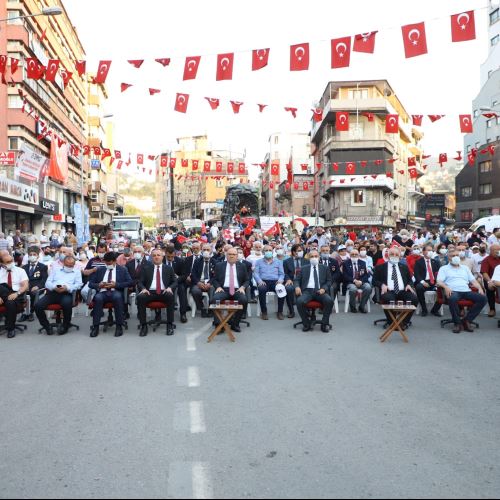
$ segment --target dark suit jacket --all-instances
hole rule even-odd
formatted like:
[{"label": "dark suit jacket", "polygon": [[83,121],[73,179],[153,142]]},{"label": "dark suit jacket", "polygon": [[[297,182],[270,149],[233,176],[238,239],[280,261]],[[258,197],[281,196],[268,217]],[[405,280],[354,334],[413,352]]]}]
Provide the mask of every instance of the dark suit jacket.
[{"label": "dark suit jacket", "polygon": [[[132,286],[133,286],[134,282],[129,273],[126,267],[116,265],[116,290],[122,292]],[[109,271],[104,267],[100,267],[91,277],[89,283],[89,288],[94,290],[101,291],[99,285],[103,282],[107,282],[107,278]]]},{"label": "dark suit jacket", "polygon": [[[285,276],[285,281],[294,281],[296,277],[295,268],[295,258],[290,257],[284,261],[283,265]],[[309,261],[304,258],[303,257],[300,261],[301,269],[306,266],[309,265]]]},{"label": "dark suit jacket", "polygon": [[[181,258],[176,256],[173,261],[173,268],[175,275],[176,275],[178,284],[184,283],[186,280],[189,274],[186,273],[186,268],[184,259]],[[167,260],[165,256],[164,263],[166,266],[167,264]]]},{"label": "dark suit jacket", "polygon": [[[194,255],[192,255],[184,259],[184,263],[185,271],[183,274],[186,274],[186,278],[190,276],[191,276],[192,279],[192,273],[194,269],[193,263]],[[201,255],[195,260],[199,261],[203,261],[203,257]]]},{"label": "dark suit jacket", "polygon": [[152,265],[150,261],[145,258],[140,262],[140,268],[139,266],[136,270],[136,263],[135,259],[134,259],[130,261],[126,264],[126,267],[131,277],[134,281],[134,286],[136,286],[138,282],[140,276],[140,272],[143,266],[150,266]]},{"label": "dark suit jacket", "polygon": [[[156,282],[155,282],[153,287],[152,285],[155,280],[155,274],[156,266],[152,264],[153,265],[145,266],[141,269],[141,272],[139,278],[138,287],[139,291],[146,290],[150,291],[153,288],[155,288]],[[178,285],[178,280],[173,268],[166,266],[168,265],[162,264],[162,279],[164,284],[166,288],[171,288],[174,293]]]},{"label": "dark suit jacket", "polygon": [[[340,263],[335,259],[329,257],[328,262],[328,267],[330,270],[332,277],[332,282],[341,282],[342,280],[342,271]],[[321,263],[323,259],[320,259]]]},{"label": "dark suit jacket", "polygon": [[30,267],[30,264],[24,266],[23,268],[28,276],[29,280],[29,289],[34,288],[32,287],[44,288],[46,282],[48,278],[48,267],[44,264],[38,262],[35,268],[34,272],[33,277],[30,277],[29,271]]},{"label": "dark suit jacket", "polygon": [[[348,284],[352,284],[355,278],[354,274],[354,270],[352,260],[348,259],[350,260],[345,261],[343,267],[343,275],[344,283]],[[369,274],[365,262],[361,260],[358,260],[358,264],[359,280],[365,283],[369,283]]]},{"label": "dark suit jacket", "polygon": [[[427,268],[424,256],[415,263],[414,272],[415,283],[417,284],[420,283],[426,279],[427,272]],[[433,271],[434,275],[435,282],[437,282],[437,277],[440,267],[439,262],[433,259],[430,259],[431,266]]]},{"label": "dark suit jacket", "polygon": [[[312,269],[312,266],[309,264],[302,268],[301,273],[295,278],[294,283],[296,288],[298,287],[303,291],[307,289]],[[330,269],[325,266],[321,264],[318,267],[319,279],[320,285],[320,289],[327,291],[330,289],[331,282],[332,282]]]},{"label": "dark suit jacket", "polygon": [[[193,271],[191,275],[191,282],[192,286],[197,285],[203,278],[202,273],[203,275],[204,260],[203,258],[197,261],[193,267]],[[210,258],[209,265],[209,281],[214,277],[215,269],[217,262]]]},{"label": "dark suit jacket", "polygon": [[[373,281],[373,285],[378,288],[382,288],[382,285],[387,285],[388,277],[388,266],[393,264],[387,262],[375,267],[374,272]],[[399,268],[403,280],[404,288],[405,288],[409,285],[413,287],[413,283],[410,272],[407,266],[400,263]]]},{"label": "dark suit jacket", "polygon": [[[211,281],[212,286],[216,289],[219,288],[224,288],[227,267],[228,263],[226,262],[220,262],[215,267],[215,271],[214,276]],[[247,288],[250,284],[249,278],[246,265],[240,262],[237,262],[236,265],[237,276],[239,284],[239,287]]]}]

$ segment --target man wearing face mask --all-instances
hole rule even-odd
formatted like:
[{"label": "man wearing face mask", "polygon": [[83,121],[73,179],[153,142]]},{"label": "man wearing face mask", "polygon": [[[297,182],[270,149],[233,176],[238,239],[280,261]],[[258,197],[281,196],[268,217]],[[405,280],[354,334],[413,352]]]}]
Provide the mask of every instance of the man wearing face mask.
[{"label": "man wearing face mask", "polygon": [[16,336],[15,325],[16,319],[18,312],[19,302],[23,300],[23,295],[28,291],[29,285],[28,277],[23,269],[16,267],[12,256],[8,254],[2,254],[2,265],[0,269],[0,304],[6,308],[5,317],[5,325],[7,332],[7,338],[11,339]]},{"label": "man wearing face mask", "polygon": [[356,304],[356,297],[359,290],[362,294],[359,309],[360,313],[366,314],[366,307],[372,291],[372,288],[369,282],[369,274],[365,262],[359,259],[359,252],[355,248],[351,253],[351,258],[344,263],[343,268],[343,279],[346,284],[350,299],[350,309],[351,313],[357,313]]},{"label": "man wearing face mask", "polygon": [[30,247],[28,250],[28,259],[29,263],[23,267],[29,279],[29,287],[28,292],[31,299],[31,309],[29,315],[23,314],[21,321],[34,321],[34,306],[36,293],[41,289],[43,289],[48,278],[48,267],[39,261],[40,251],[38,247]]},{"label": "man wearing face mask", "polygon": [[[427,305],[425,299],[425,292],[432,291],[436,291],[436,282],[440,266],[438,262],[431,258],[432,250],[432,245],[425,245],[422,258],[415,263],[414,274],[417,295],[422,311],[422,316],[427,316],[428,314]],[[436,298],[436,301],[431,312],[435,316],[439,316],[440,305]]]},{"label": "man wearing face mask", "polygon": [[[437,285],[443,289],[448,302],[454,325],[453,333],[458,334],[463,330],[469,332],[473,332],[472,322],[474,321],[486,304],[487,300],[484,292],[481,286],[474,277],[469,268],[462,266],[458,250],[453,250],[450,254],[450,264],[441,268],[439,271],[437,279]],[[458,304],[460,300],[473,301],[474,305],[463,319],[460,318],[460,309]],[[477,289],[477,293],[471,291],[470,285]]]},{"label": "man wearing face mask", "polygon": [[[415,308],[418,304],[418,299],[412,287],[412,279],[408,267],[401,263],[401,250],[397,245],[388,250],[389,261],[375,267],[373,282],[374,286],[380,288],[381,293],[380,300],[380,304],[388,304],[392,301],[396,302],[399,301],[407,302],[411,301]],[[403,328],[408,328],[413,312],[406,320]],[[388,325],[392,322],[388,312],[385,312]]]},{"label": "man wearing face mask", "polygon": [[83,272],[83,276],[89,277],[96,273],[99,268],[105,268],[106,264],[105,263],[104,258],[107,252],[107,245],[100,243],[97,248],[97,255],[88,262]]},{"label": "man wearing face mask", "polygon": [[343,278],[341,267],[340,263],[335,259],[330,256],[330,245],[323,245],[320,250],[321,251],[320,258],[320,264],[326,266],[330,271],[331,277],[331,281],[328,292],[334,301],[337,295],[341,285]]},{"label": "man wearing face mask", "polygon": [[42,327],[48,335],[52,335],[52,330],[46,316],[46,310],[50,304],[59,304],[63,309],[63,323],[59,326],[58,334],[63,335],[68,332],[71,322],[73,303],[73,293],[81,289],[83,285],[81,272],[77,271],[75,268],[76,259],[73,257],[68,256],[64,259],[62,268],[54,269],[47,280],[45,287],[48,291],[35,305],[35,312]]},{"label": "man wearing face mask", "polygon": [[291,257],[284,262],[283,264],[285,276],[285,287],[287,292],[287,296],[286,300],[289,311],[288,318],[295,318],[294,304],[295,288],[294,281],[301,271],[301,269],[310,263],[304,258],[304,251],[302,246],[298,244],[292,245]]},{"label": "man wearing face mask", "polygon": [[213,276],[217,262],[212,257],[211,244],[204,244],[201,259],[197,259],[194,265],[191,275],[191,294],[196,304],[197,309],[201,311],[202,318],[208,318],[210,315],[209,310],[205,308],[203,301],[203,293],[209,293],[209,300],[213,298],[214,290],[210,282]]},{"label": "man wearing face mask", "polygon": [[125,310],[124,291],[133,285],[134,281],[131,277],[126,267],[116,265],[116,253],[110,252],[104,256],[105,268],[100,268],[92,275],[89,285],[90,288],[98,292],[93,299],[94,306],[92,314],[93,320],[90,336],[95,339],[99,334],[99,326],[103,313],[105,303],[112,303],[115,315],[115,320],[116,326],[115,337],[121,337],[123,334],[123,328],[125,321]]},{"label": "man wearing face mask", "polygon": [[402,257],[409,255],[414,244],[413,240],[411,240],[409,232],[406,229],[402,229],[398,235],[394,236],[393,240],[397,242],[399,245],[403,247],[404,252],[402,252]]},{"label": "man wearing face mask", "polygon": [[411,250],[411,254],[406,257],[406,262],[412,277],[414,276],[414,268],[417,261],[419,261],[422,257],[422,253],[421,249],[419,245],[414,245]]},{"label": "man wearing face mask", "polygon": [[490,255],[483,260],[481,266],[481,273],[483,277],[486,288],[486,292],[490,310],[489,317],[494,317],[496,313],[496,287],[493,281],[493,275],[496,268],[500,266],[500,244],[493,244],[490,248]]}]

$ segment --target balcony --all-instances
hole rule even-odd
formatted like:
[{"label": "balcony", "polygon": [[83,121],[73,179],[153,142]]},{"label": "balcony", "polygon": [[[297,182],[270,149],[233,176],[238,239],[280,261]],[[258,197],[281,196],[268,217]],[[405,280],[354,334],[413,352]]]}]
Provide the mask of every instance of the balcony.
[{"label": "balcony", "polygon": [[421,187],[422,186],[416,185],[409,185],[408,188],[408,195],[411,196],[420,197],[424,198],[426,196]]},{"label": "balcony", "polygon": [[88,191],[92,193],[98,193],[101,191],[102,187],[102,186],[101,182],[96,181],[91,183],[88,186]]},{"label": "balcony", "polygon": [[339,175],[329,176],[329,184],[328,191],[333,191],[337,189],[367,188],[376,189],[381,189],[385,191],[394,191],[395,187],[394,179],[389,178],[384,175],[378,175],[376,179],[370,176],[356,175],[351,176]]}]

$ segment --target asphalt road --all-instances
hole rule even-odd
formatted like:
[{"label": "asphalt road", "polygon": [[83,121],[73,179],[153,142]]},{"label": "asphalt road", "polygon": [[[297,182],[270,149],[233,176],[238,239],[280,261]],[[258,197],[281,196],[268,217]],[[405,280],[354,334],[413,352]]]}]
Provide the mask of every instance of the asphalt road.
[{"label": "asphalt road", "polygon": [[331,334],[293,330],[291,321],[253,319],[232,345],[224,335],[207,345],[210,324],[200,318],[178,327],[175,337],[166,337],[163,330],[139,339],[135,320],[123,338],[115,339],[112,332],[91,340],[88,335],[89,317],[76,317],[83,330],[61,337],[38,336],[33,323],[29,331],[13,340],[0,336],[0,498],[297,498],[421,498],[498,498],[500,491],[500,334],[495,321],[482,317],[479,333],[456,335],[439,327],[437,318],[417,318],[409,333],[410,343],[405,345],[396,333],[385,345],[377,341],[383,330],[372,326],[372,320],[382,316],[376,305],[369,317],[341,313],[332,317],[334,328]]}]

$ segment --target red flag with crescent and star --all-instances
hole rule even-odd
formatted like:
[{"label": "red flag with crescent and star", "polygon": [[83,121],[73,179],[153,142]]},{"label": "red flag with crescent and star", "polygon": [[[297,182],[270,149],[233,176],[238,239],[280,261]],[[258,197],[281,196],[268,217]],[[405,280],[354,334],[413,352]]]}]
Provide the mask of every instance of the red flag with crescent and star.
[{"label": "red flag with crescent and star", "polygon": [[268,65],[270,49],[259,49],[253,50],[252,57],[252,71],[257,71],[267,66]]},{"label": "red flag with crescent and star", "polygon": [[331,40],[331,65],[332,69],[346,68],[350,66],[351,44],[351,37],[345,37]]},{"label": "red flag with crescent and star", "polygon": [[402,27],[403,40],[406,58],[410,58],[423,55],[428,53],[425,26],[425,22],[407,25]]},{"label": "red flag with crescent and star", "polygon": [[300,44],[291,46],[290,51],[290,71],[304,71],[309,69],[309,44],[307,43]]},{"label": "red flag with crescent and star", "polygon": [[468,11],[470,12],[465,12],[451,16],[451,21],[452,43],[461,42],[475,40],[476,38],[475,18],[474,11]]},{"label": "red flag with crescent and star", "polygon": [[373,54],[375,50],[375,46],[377,31],[373,32],[355,35],[353,47],[353,51],[357,52]]}]

